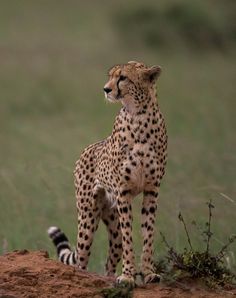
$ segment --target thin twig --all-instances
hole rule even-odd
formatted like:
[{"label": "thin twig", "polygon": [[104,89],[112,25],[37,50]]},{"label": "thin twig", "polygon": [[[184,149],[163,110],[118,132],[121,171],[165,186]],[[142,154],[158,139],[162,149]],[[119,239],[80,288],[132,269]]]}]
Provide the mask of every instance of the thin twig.
[{"label": "thin twig", "polygon": [[160,231],[160,234],[162,238],[162,240],[170,251],[172,248],[167,241],[163,233]]},{"label": "thin twig", "polygon": [[[204,232],[203,226],[202,228],[198,223],[197,223],[194,221],[192,221],[192,224],[196,227],[197,231],[199,231],[201,233],[201,237]],[[224,242],[223,242],[218,238],[216,236],[212,235],[212,239],[216,241],[218,243],[222,245],[224,245]],[[204,238],[203,239],[205,242]]]},{"label": "thin twig", "polygon": [[223,258],[224,256],[224,254],[227,249],[236,239],[236,235],[234,235],[230,237],[229,240],[221,249],[216,255],[216,259],[217,261]]},{"label": "thin twig", "polygon": [[193,247],[192,246],[191,241],[187,228],[186,224],[183,217],[181,213],[179,213],[179,217],[178,215],[179,220],[183,223],[186,235],[187,235],[187,238],[191,251],[193,251]]},{"label": "thin twig", "polygon": [[207,237],[207,241],[206,252],[207,256],[209,254],[209,250],[210,240],[212,235],[211,228],[212,210],[213,207],[214,209],[214,205],[212,204],[212,200],[211,200],[207,203],[208,207],[208,228],[206,233]]},{"label": "thin twig", "polygon": [[236,202],[231,198],[227,195],[223,193],[220,193],[220,195],[235,205],[236,205]]}]

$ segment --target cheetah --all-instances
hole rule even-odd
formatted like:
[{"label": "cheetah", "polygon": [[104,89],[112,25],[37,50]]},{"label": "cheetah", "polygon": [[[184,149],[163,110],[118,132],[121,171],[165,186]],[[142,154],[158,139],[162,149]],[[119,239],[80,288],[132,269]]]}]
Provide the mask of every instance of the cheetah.
[{"label": "cheetah", "polygon": [[143,198],[141,212],[141,229],[143,240],[143,245],[140,270],[145,283],[159,282],[160,276],[155,273],[153,260],[154,246],[154,230],[160,184],[162,178],[165,172],[165,167],[167,160],[167,136],[165,122],[157,102],[156,89],[156,82],[161,72],[161,66],[148,67],[141,62],[131,61],[126,64],[116,65],[109,70],[109,81],[104,85],[105,98],[111,102],[121,102],[122,107],[115,121],[111,135],[105,139],[89,146],[83,151],[80,158],[77,162],[74,173],[78,216],[77,248],[73,251],[65,234],[58,227],[50,227],[48,233],[57,249],[57,253],[61,262],[75,266],[80,269],[86,270],[90,253],[91,246],[95,232],[101,219],[107,228],[109,243],[109,250],[105,268],[107,276],[115,276],[116,267],[122,256],[122,274],[116,278],[117,283],[126,283],[134,285],[136,275],[132,234],[132,201],[138,194],[143,193]]}]

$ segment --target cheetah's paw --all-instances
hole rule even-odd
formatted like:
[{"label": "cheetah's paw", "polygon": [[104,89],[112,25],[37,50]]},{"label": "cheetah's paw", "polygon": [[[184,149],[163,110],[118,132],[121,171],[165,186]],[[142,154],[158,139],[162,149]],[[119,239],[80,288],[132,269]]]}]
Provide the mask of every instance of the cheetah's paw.
[{"label": "cheetah's paw", "polygon": [[132,276],[128,276],[128,275],[123,274],[119,276],[118,276],[116,280],[116,284],[119,286],[130,287],[130,288],[134,288],[135,284],[134,278]]}]

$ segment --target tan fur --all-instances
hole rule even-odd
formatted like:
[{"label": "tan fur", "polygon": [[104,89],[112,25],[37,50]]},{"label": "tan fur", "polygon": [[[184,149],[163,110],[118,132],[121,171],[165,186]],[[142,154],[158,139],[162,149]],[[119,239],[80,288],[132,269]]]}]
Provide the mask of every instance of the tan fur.
[{"label": "tan fur", "polygon": [[132,199],[143,191],[142,220],[143,250],[141,261],[141,268],[145,282],[157,281],[158,277],[154,272],[153,263],[153,243],[155,220],[160,183],[165,168],[167,155],[167,139],[165,123],[156,100],[156,89],[155,84],[160,72],[160,67],[156,66],[149,68],[142,63],[132,61],[127,64],[114,66],[109,72],[109,79],[106,85],[106,98],[113,102],[121,102],[123,106],[115,120],[112,133],[109,137],[102,141],[92,145],[85,149],[77,163],[74,171],[78,214],[77,263],[79,268],[86,269],[90,252],[90,248],[100,217],[107,226],[109,241],[109,254],[106,266],[107,275],[115,274],[117,264],[122,256],[123,260],[122,275],[117,278],[117,282],[125,282],[134,283],[135,268],[132,238]]}]

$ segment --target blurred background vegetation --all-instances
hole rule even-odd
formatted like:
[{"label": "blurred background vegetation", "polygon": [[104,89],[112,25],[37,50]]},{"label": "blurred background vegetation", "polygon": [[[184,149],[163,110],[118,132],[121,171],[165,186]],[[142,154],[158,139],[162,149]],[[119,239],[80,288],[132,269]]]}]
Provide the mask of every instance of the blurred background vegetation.
[{"label": "blurred background vegetation", "polygon": [[[167,122],[169,138],[169,159],[165,178],[162,184],[157,225],[156,255],[161,257],[166,251],[157,233],[160,229],[177,249],[183,248],[186,244],[182,228],[178,220],[178,214],[180,210],[188,222],[195,220],[204,226],[207,214],[206,201],[213,198],[215,207],[213,221],[214,242],[213,251],[217,251],[230,234],[235,233],[236,189],[235,179],[236,161],[236,115],[235,80],[236,4],[234,0],[214,0],[196,1],[178,0],[86,1],[45,1],[32,1],[2,0],[0,4],[0,204],[0,251],[25,248],[30,249],[46,249],[55,257],[55,251],[46,234],[47,226],[58,225],[66,232],[74,245],[76,240],[77,224],[73,182],[74,164],[84,147],[107,136],[111,131],[114,118],[120,106],[105,103],[102,88],[107,79],[107,69],[115,64],[135,60],[142,61],[149,65],[160,64],[164,70],[157,86],[160,105]],[[90,270],[103,271],[107,249],[107,236],[102,224],[96,235],[90,262]],[[134,203],[135,220],[134,225],[134,237],[137,257],[140,257],[141,247],[139,214],[141,198],[137,198]],[[232,245],[229,255],[229,266],[236,267],[236,245]],[[203,245],[196,230],[192,227],[194,243],[198,249]]]}]

